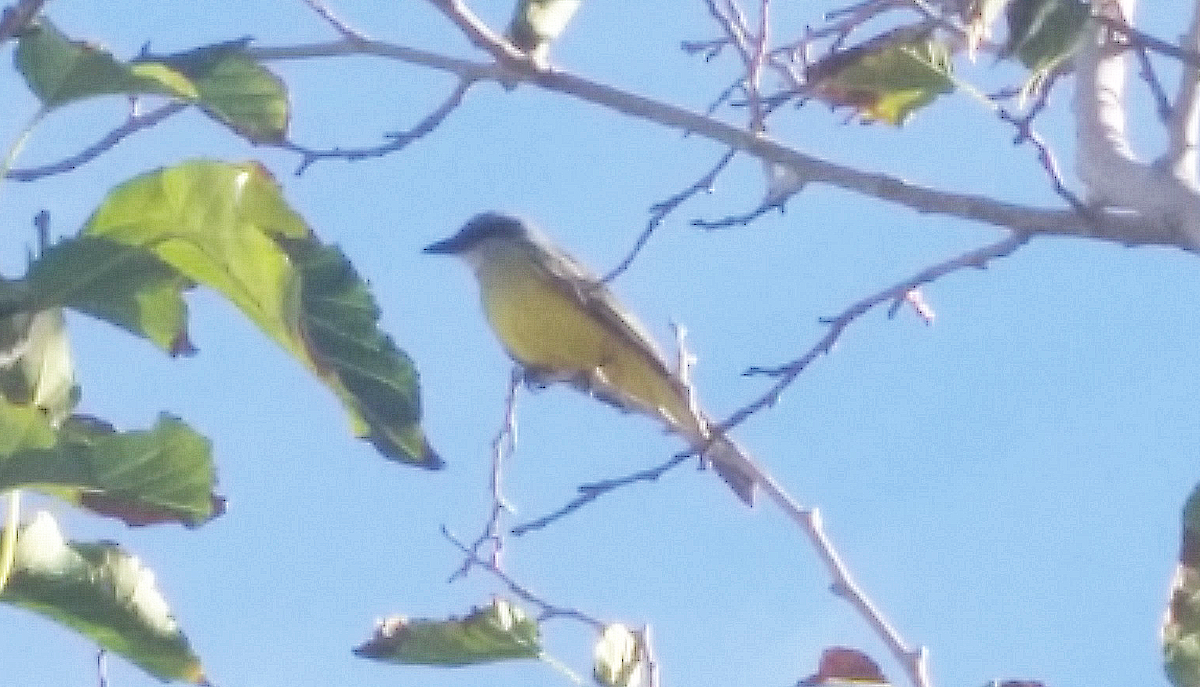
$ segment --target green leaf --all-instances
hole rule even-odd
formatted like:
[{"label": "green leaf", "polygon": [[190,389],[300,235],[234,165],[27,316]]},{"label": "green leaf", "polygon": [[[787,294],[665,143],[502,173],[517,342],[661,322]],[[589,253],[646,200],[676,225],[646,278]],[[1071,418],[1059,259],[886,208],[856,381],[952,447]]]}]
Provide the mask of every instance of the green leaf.
[{"label": "green leaf", "polygon": [[72,41],[42,16],[21,33],[14,56],[15,66],[46,108],[58,107],[73,101],[100,95],[150,93],[193,99],[199,94],[186,77],[162,64],[126,64],[117,60],[106,49],[81,41]]},{"label": "green leaf", "polygon": [[0,454],[0,492],[12,488],[29,488],[48,493],[103,515],[116,517],[133,526],[175,521],[189,527],[197,527],[223,512],[223,499],[214,493],[216,479],[209,441],[176,418],[163,414],[152,429],[118,432],[106,424],[86,416],[75,415],[67,419],[57,433],[46,434],[49,424],[36,422],[29,407],[0,403],[0,431],[16,428],[24,421],[27,439],[14,449]]},{"label": "green leaf", "polygon": [[48,513],[40,512],[18,534],[12,577],[0,595],[0,600],[44,615],[85,635],[107,650],[125,657],[151,675],[162,680],[182,680],[197,684],[206,684],[198,657],[194,654],[155,583],[153,574],[135,557],[108,543],[85,544],[65,541],[55,521]]},{"label": "green leaf", "polygon": [[149,252],[188,279],[216,290],[236,305],[269,336],[321,378],[342,399],[357,433],[374,442],[387,457],[429,468],[441,467],[441,461],[422,437],[418,423],[420,410],[416,372],[409,361],[376,326],[377,312],[363,284],[338,250],[319,243],[299,216],[287,204],[272,176],[255,163],[232,164],[200,160],[145,174],[117,187],[88,221],[82,235]]},{"label": "green leaf", "polygon": [[1006,10],[1008,26],[1008,38],[1002,57],[1015,54],[1025,66],[1037,75],[1048,71],[1072,55],[1078,47],[1084,34],[1083,30],[1090,16],[1089,4],[1075,0],[1013,0]]},{"label": "green leaf", "polygon": [[31,264],[25,278],[34,300],[42,307],[57,305],[67,306],[111,323],[146,338],[173,355],[195,352],[187,337],[186,325],[187,309],[182,294],[192,283],[174,268],[141,247],[127,245],[101,237],[81,236],[63,240],[47,249]]},{"label": "green leaf", "polygon": [[538,624],[527,617],[520,609],[503,599],[497,599],[487,607],[474,610],[467,618],[443,620],[391,618],[381,623],[370,641],[354,649],[354,653],[361,657],[405,664],[460,666],[516,659],[537,658],[541,653]]},{"label": "green leaf", "polygon": [[1200,484],[1193,491],[1184,507],[1182,537],[1179,562],[1174,579],[1171,597],[1162,629],[1163,646],[1166,672],[1172,683],[1178,687],[1193,687],[1200,683]]},{"label": "green leaf", "polygon": [[336,246],[323,246],[313,241],[281,238],[279,242],[302,274],[301,312],[302,328],[310,351],[324,380],[339,396],[358,422],[357,433],[368,438],[384,456],[407,461],[411,455],[421,457],[423,467],[438,468],[443,463],[426,441],[419,426],[421,411],[417,373],[409,357],[397,348],[390,337],[377,328],[379,312],[369,291],[348,260]]},{"label": "green leaf", "polygon": [[239,39],[160,57],[146,56],[138,60],[162,64],[189,77],[200,95],[198,104],[211,116],[255,143],[280,143],[286,139],[290,109],[284,84],[276,75],[249,56],[245,49],[250,39]]},{"label": "green leaf", "polygon": [[856,47],[836,54],[810,67],[808,77],[816,95],[836,107],[845,106],[853,108],[864,120],[880,120],[900,127],[915,110],[932,102],[937,96],[954,90],[951,59],[944,45],[932,40],[922,38],[901,42],[881,41]]}]

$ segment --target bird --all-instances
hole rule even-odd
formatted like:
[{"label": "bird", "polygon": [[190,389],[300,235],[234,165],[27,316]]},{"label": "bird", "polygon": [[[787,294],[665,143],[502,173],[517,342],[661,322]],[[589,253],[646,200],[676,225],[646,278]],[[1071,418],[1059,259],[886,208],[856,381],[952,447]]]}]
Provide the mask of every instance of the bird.
[{"label": "bird", "polygon": [[741,448],[723,434],[693,401],[689,385],[670,366],[647,331],[595,275],[522,218],[487,211],[472,218],[454,235],[426,246],[423,253],[455,255],[470,265],[478,282],[483,309],[494,334],[521,369],[525,384],[536,389],[562,382],[624,410],[654,417],[670,432],[682,437],[705,463],[710,463],[744,503],[753,506],[755,485],[764,474]]}]

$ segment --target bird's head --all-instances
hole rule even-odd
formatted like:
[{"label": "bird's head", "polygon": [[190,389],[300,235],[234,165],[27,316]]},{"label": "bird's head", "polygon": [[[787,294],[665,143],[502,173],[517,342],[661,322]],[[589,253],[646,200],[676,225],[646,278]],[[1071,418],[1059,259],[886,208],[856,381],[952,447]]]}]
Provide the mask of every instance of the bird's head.
[{"label": "bird's head", "polygon": [[528,243],[530,239],[530,229],[521,219],[499,213],[490,212],[477,215],[470,220],[454,235],[426,246],[422,252],[433,254],[450,254],[463,255],[477,250],[489,243],[503,242],[508,244],[517,243]]}]

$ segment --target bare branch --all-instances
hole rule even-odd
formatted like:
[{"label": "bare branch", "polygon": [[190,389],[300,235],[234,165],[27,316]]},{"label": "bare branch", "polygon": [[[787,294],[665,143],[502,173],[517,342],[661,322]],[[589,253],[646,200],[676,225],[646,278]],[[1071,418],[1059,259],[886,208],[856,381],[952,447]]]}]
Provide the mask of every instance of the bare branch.
[{"label": "bare branch", "polygon": [[32,181],[45,177],[73,170],[95,159],[109,150],[126,137],[138,131],[154,126],[161,121],[182,111],[188,107],[189,103],[181,102],[171,102],[144,114],[131,115],[126,122],[111,131],[94,144],[76,154],[52,164],[36,167],[9,170],[5,177],[18,181]]},{"label": "bare branch", "polygon": [[557,510],[549,514],[513,527],[509,532],[516,536],[521,536],[535,530],[541,529],[579,509],[609,492],[640,482],[656,481],[663,475],[697,454],[695,451],[686,451],[677,454],[667,461],[651,468],[632,473],[628,475],[585,484],[578,486],[579,495]]},{"label": "bare branch", "polygon": [[504,583],[517,597],[540,608],[539,621],[554,618],[568,618],[577,620],[586,624],[598,631],[603,631],[605,623],[579,610],[555,605],[548,602],[517,582],[500,568],[485,559],[481,558],[469,547],[465,545],[443,526],[441,533],[467,556],[472,565],[482,567]]},{"label": "bare branch", "polygon": [[731,161],[737,152],[731,148],[705,175],[684,190],[665,200],[651,207],[651,217],[645,228],[639,236],[634,246],[618,265],[602,278],[601,282],[609,282],[627,270],[662,221],[681,205],[696,194],[708,191],[713,185],[717,177]]},{"label": "bare branch", "polygon": [[1177,225],[1145,219],[1133,213],[1107,212],[1086,219],[1071,209],[1043,209],[1002,202],[980,195],[956,193],[920,186],[886,174],[868,172],[813,157],[778,142],[684,108],[615,88],[557,69],[543,72],[525,63],[506,65],[463,60],[423,50],[374,41],[359,43],[344,41],[249,50],[250,55],[262,60],[299,59],[326,56],[373,55],[454,73],[471,80],[490,80],[500,83],[525,82],[607,108],[637,119],[647,120],[716,141],[770,162],[791,167],[811,183],[822,183],[892,202],[920,212],[960,218],[1030,234],[1085,237],[1128,245],[1162,245],[1191,250],[1191,245]]},{"label": "bare branch", "polygon": [[321,0],[301,0],[324,20],[334,28],[342,37],[348,40],[359,41],[367,39],[365,35],[351,27],[334,14]]},{"label": "bare branch", "polygon": [[504,422],[492,442],[492,467],[490,485],[492,497],[492,506],[482,534],[469,546],[469,554],[460,567],[450,576],[449,581],[465,576],[481,557],[480,550],[490,544],[490,552],[487,557],[489,569],[498,570],[502,569],[501,561],[504,542],[500,521],[505,512],[515,512],[502,493],[502,477],[505,458],[513,454],[516,447],[516,394],[524,376],[520,366],[514,366],[505,398]]},{"label": "bare branch", "polygon": [[1016,232],[1002,240],[984,246],[931,266],[906,279],[854,303],[835,316],[821,321],[829,326],[828,332],[804,354],[790,362],[776,368],[752,368],[746,371],[746,375],[769,375],[780,379],[761,397],[737,411],[721,425],[723,430],[738,425],[755,413],[776,403],[784,390],[817,358],[830,351],[847,327],[864,314],[881,304],[905,299],[909,291],[967,267],[984,268],[993,260],[1009,255],[1032,238],[1027,234]]},{"label": "bare branch", "polygon": [[1164,55],[1177,59],[1190,66],[1200,68],[1200,52],[1194,49],[1184,49],[1143,32],[1131,26],[1123,19],[1101,15],[1092,15],[1094,19],[1111,31],[1117,34],[1127,36],[1133,44]]},{"label": "bare branch", "polygon": [[[1171,168],[1176,175],[1193,183],[1198,183],[1198,159],[1200,153],[1197,149],[1200,136],[1200,68],[1193,66],[1182,71],[1175,106],[1169,112],[1168,130],[1170,141],[1162,162]],[[1188,32],[1183,39],[1191,50],[1200,49],[1200,4],[1193,3],[1193,14]]]},{"label": "bare branch", "polygon": [[500,64],[511,64],[515,63],[524,65],[529,69],[538,70],[539,66],[532,60],[501,35],[494,32],[481,20],[460,0],[429,0],[429,2],[455,24],[474,45],[488,53]]},{"label": "bare branch", "polygon": [[329,159],[342,159],[353,161],[382,156],[401,150],[422,137],[434,131],[461,103],[466,93],[475,82],[469,78],[463,77],[445,101],[407,132],[389,134],[390,142],[378,146],[353,149],[336,148],[321,150],[306,148],[291,142],[284,144],[284,148],[299,153],[303,158],[295,173],[298,176],[304,173],[310,165],[320,160]]}]

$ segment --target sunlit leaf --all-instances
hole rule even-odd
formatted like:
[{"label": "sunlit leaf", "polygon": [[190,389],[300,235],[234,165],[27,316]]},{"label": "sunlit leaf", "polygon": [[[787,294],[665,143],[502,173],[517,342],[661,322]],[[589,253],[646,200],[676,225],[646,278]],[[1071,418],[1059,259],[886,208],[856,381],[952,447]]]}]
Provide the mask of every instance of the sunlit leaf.
[{"label": "sunlit leaf", "polygon": [[357,433],[371,440],[388,457],[427,468],[441,467],[441,461],[425,441],[419,427],[419,392],[414,366],[377,327],[377,311],[364,286],[340,252],[319,243],[300,217],[288,206],[272,176],[255,163],[233,164],[200,160],[142,175],[114,189],[86,225],[81,235],[148,252],[191,281],[212,288],[230,300],[267,334],[327,383],[345,404]]},{"label": "sunlit leaf", "polygon": [[198,105],[210,115],[256,143],[278,143],[285,139],[288,125],[289,107],[286,90],[282,80],[250,56],[245,49],[250,39],[241,39],[202,47],[168,56],[144,56],[140,61],[163,64],[189,77],[199,93]]},{"label": "sunlit leaf", "polygon": [[644,685],[647,673],[642,645],[636,633],[621,624],[613,624],[606,627],[593,648],[593,676],[596,682],[605,687],[640,687]]},{"label": "sunlit leaf", "polygon": [[55,521],[48,513],[38,512],[32,522],[19,531],[12,576],[0,596],[0,601],[28,609],[61,623],[90,638],[106,650],[122,656],[158,679],[206,684],[198,657],[194,654],[155,583],[154,574],[135,557],[108,543],[85,544],[65,541]]},{"label": "sunlit leaf", "polygon": [[952,67],[948,51],[938,42],[926,38],[896,43],[888,42],[860,46],[841,52],[813,65],[809,70],[808,77],[815,95],[836,107],[844,106],[853,108],[863,119],[884,121],[900,127],[916,109],[931,103],[938,95],[953,91],[955,86],[951,76]]},{"label": "sunlit leaf", "polygon": [[[24,451],[36,451],[53,447],[58,439],[44,411],[31,404],[12,404],[0,399],[0,456],[9,456]],[[0,487],[1,492],[6,487]]]},{"label": "sunlit leaf", "polygon": [[127,64],[117,60],[107,50],[89,43],[71,40],[41,16],[21,33],[14,56],[15,66],[46,108],[58,107],[73,101],[100,95],[149,93],[192,99],[199,94],[186,77],[162,64]]},{"label": "sunlit leaf", "polygon": [[24,334],[19,344],[9,350],[17,356],[6,364],[0,364],[0,392],[9,402],[17,404],[30,404],[45,412],[51,425],[56,426],[71,412],[78,398],[78,391],[74,381],[74,369],[62,311],[58,308],[51,308],[31,313],[17,313],[3,319],[6,326],[19,321],[24,327]]},{"label": "sunlit leaf", "polygon": [[1172,586],[1172,591],[1162,630],[1163,645],[1166,672],[1172,683],[1178,687],[1193,687],[1200,683],[1200,484],[1193,491],[1184,507],[1179,561]]},{"label": "sunlit leaf", "polygon": [[[13,436],[26,436],[19,446],[0,454],[0,491],[12,488],[29,488],[52,494],[74,504],[133,525],[177,522],[193,528],[222,513],[224,500],[214,494],[216,477],[209,441],[177,419],[163,414],[152,429],[120,432],[87,416],[71,416],[55,434],[44,420],[38,423],[37,408],[0,403],[0,431],[13,431]],[[25,427],[23,434],[14,430]]]},{"label": "sunlit leaf", "polygon": [[443,620],[391,618],[381,622],[371,640],[355,649],[354,653],[361,657],[406,664],[458,666],[537,657],[541,654],[538,625],[517,607],[502,599],[497,599],[491,605],[474,611],[465,618]]}]

